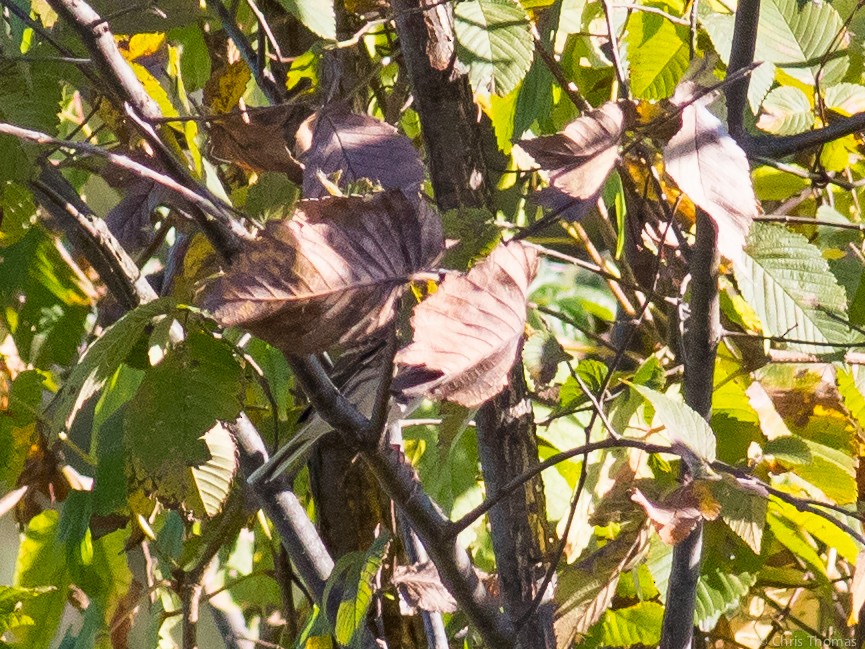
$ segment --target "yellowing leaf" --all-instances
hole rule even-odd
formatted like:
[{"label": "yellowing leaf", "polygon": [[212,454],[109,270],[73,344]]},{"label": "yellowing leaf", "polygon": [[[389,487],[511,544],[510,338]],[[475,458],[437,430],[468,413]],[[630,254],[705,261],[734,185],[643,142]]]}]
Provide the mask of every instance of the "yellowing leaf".
[{"label": "yellowing leaf", "polygon": [[213,113],[225,113],[230,111],[235,107],[242,96],[251,77],[251,73],[246,63],[241,60],[229,65],[220,68],[210,78],[204,88],[204,102]]},{"label": "yellowing leaf", "polygon": [[131,37],[115,35],[115,39],[118,43],[118,47],[123,57],[128,61],[134,61],[139,58],[149,56],[154,54],[160,50],[164,44],[166,39],[164,33],[143,33],[132,35]]}]

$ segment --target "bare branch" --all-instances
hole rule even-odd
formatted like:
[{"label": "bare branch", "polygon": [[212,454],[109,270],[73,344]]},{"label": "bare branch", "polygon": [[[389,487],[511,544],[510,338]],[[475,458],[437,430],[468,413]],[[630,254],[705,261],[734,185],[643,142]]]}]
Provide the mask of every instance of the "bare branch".
[{"label": "bare branch", "polygon": [[[728,76],[736,73],[752,65],[754,58],[760,11],[760,0],[741,0],[736,11],[734,31],[730,57],[727,70]],[[741,143],[746,137],[743,122],[750,77],[746,76],[728,85],[726,89],[726,94],[728,114],[728,131],[734,139]]]},{"label": "bare branch", "polygon": [[[10,124],[0,122],[0,134],[13,136],[19,139],[43,145],[52,145],[100,157],[109,163],[132,173],[139,177],[151,180],[175,192],[182,198],[209,214],[220,213],[224,208],[217,207],[210,199],[176,181],[170,177],[160,173],[125,156],[113,153],[101,147],[82,142],[76,142],[60,139],[41,132],[23,128]],[[231,230],[233,240],[249,240],[253,236],[235,220],[227,222]],[[224,248],[220,252],[230,252]]]},{"label": "bare branch", "polygon": [[149,95],[132,68],[122,55],[106,20],[101,17],[83,0],[50,0],[49,4],[60,16],[74,28],[90,53],[94,63],[106,82],[107,91],[112,94],[118,107],[130,117],[144,137],[156,150],[162,163],[179,185],[189,188],[212,205],[212,211],[205,210],[198,202],[193,202],[192,213],[202,230],[224,257],[228,260],[239,251],[243,237],[238,231],[239,227],[232,215],[209,190],[194,179],[185,165],[175,157],[150,126],[151,121],[162,117],[161,111],[155,100]]}]

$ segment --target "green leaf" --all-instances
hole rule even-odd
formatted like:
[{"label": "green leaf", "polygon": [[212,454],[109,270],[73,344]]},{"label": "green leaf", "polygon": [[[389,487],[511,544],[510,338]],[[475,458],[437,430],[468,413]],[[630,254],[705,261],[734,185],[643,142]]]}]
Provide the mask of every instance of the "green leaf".
[{"label": "green leaf", "polygon": [[791,76],[810,86],[815,83],[816,75],[820,72],[820,82],[829,85],[841,81],[849,65],[849,59],[845,54],[843,45],[830,54],[825,66],[820,67],[823,59],[835,42],[836,36],[843,31],[842,21],[835,8],[829,3],[803,2],[796,0],[765,0],[761,5],[755,60],[769,61]]},{"label": "green leaf", "polygon": [[765,455],[771,455],[776,459],[786,464],[797,465],[807,464],[813,460],[813,456],[809,447],[805,440],[795,435],[784,435],[767,441],[763,449]]},{"label": "green leaf", "polygon": [[280,4],[299,21],[311,31],[325,39],[336,40],[336,21],[333,0],[279,0]]},{"label": "green leaf", "polygon": [[796,526],[802,532],[808,534],[829,548],[835,549],[839,556],[852,564],[856,563],[859,550],[856,541],[844,531],[825,518],[811,512],[800,511],[787,502],[772,502],[772,509]]},{"label": "green leaf", "polygon": [[745,542],[755,554],[759,555],[761,551],[764,528],[766,522],[767,498],[742,488],[733,481],[726,479],[709,483],[711,491],[721,506],[721,513],[723,521],[728,525],[731,530]]},{"label": "green leaf", "polygon": [[825,578],[827,575],[824,563],[810,541],[805,538],[797,523],[782,515],[776,503],[772,502],[767,514],[767,522],[774,538],[813,569],[817,575]]},{"label": "green leaf", "polygon": [[628,32],[625,39],[630,65],[630,77],[631,91],[636,99],[661,99],[670,97],[689,65],[688,30],[682,26],[676,25],[653,13],[634,11],[628,21]]},{"label": "green leaf", "polygon": [[32,518],[25,530],[18,553],[15,571],[14,586],[26,588],[38,588],[50,586],[54,589],[40,597],[23,602],[20,612],[33,620],[35,624],[20,628],[15,633],[20,646],[25,646],[29,649],[45,649],[50,645],[66,604],[67,590],[70,580],[66,567],[64,546],[57,538],[58,519],[59,515],[57,511],[48,510]]},{"label": "green leaf", "polygon": [[756,576],[747,572],[740,572],[736,574],[720,570],[714,570],[706,574],[701,575],[697,585],[695,609],[695,622],[703,632],[707,632],[713,629],[722,615],[736,611],[742,598],[746,596],[756,581]]},{"label": "green leaf", "polygon": [[655,410],[655,416],[664,426],[671,443],[680,443],[692,450],[703,462],[713,462],[716,458],[716,442],[715,437],[708,423],[695,411],[683,402],[675,400],[664,394],[643,386],[631,385],[635,390],[651,403]]},{"label": "green leaf", "polygon": [[808,447],[811,457],[811,462],[792,466],[792,470],[795,474],[811,483],[837,504],[850,504],[856,500],[856,472],[854,460],[849,453],[806,439],[803,440]]},{"label": "green leaf", "polygon": [[[188,339],[170,351],[158,365],[148,370],[133,401],[127,406],[124,422],[124,434],[129,464],[136,479],[168,502],[180,503],[194,494],[198,498],[186,503],[194,509],[212,510],[220,505],[234,472],[233,450],[224,432],[209,432],[219,420],[232,421],[240,411],[241,370],[229,347],[209,335],[192,332]],[[200,470],[192,473],[192,466]]]},{"label": "green leaf", "polygon": [[31,192],[24,186],[11,180],[0,184],[0,226],[0,248],[6,247],[18,241],[36,222],[36,208]]},{"label": "green leaf", "polygon": [[536,59],[532,65],[521,86],[517,98],[511,138],[520,139],[532,126],[535,121],[549,115],[553,106],[553,78],[546,64],[541,59]]},{"label": "green leaf", "polygon": [[641,645],[652,646],[657,645],[660,639],[664,608],[659,602],[645,601],[626,608],[607,610],[598,626],[593,630],[592,639],[597,638],[601,647],[631,647],[635,645]]},{"label": "green leaf", "polygon": [[[12,61],[6,62],[0,71],[0,120],[24,127],[47,132],[51,135],[56,134],[62,93],[61,81],[63,73],[57,65],[46,61]],[[33,168],[33,162],[40,151],[36,145],[26,144],[10,136],[2,135],[0,139],[0,179],[21,181],[29,179]],[[28,53],[29,57],[37,58],[44,48],[32,48]],[[62,71],[69,72],[71,67],[65,64]]]},{"label": "green leaf", "polygon": [[847,410],[860,427],[865,429],[865,373],[859,368],[844,367],[836,370],[836,381],[838,389]]},{"label": "green leaf", "polygon": [[736,279],[742,294],[758,315],[767,334],[803,341],[789,343],[788,347],[808,353],[825,353],[831,350],[816,343],[845,343],[851,340],[850,330],[843,322],[847,317],[846,294],[830,271],[818,248],[809,243],[805,237],[779,226],[764,224],[754,224],[743,257],[734,267]]},{"label": "green leaf", "polygon": [[138,307],[127,313],[118,321],[106,330],[84,353],[63,388],[58,403],[53,407],[51,415],[56,428],[61,429],[69,425],[82,404],[99,390],[135,347],[139,339],[154,317],[169,313],[174,309],[174,302],[169,298],[163,298]]},{"label": "green leaf", "polygon": [[338,609],[334,626],[335,636],[340,645],[352,647],[359,647],[360,632],[365,628],[366,615],[372,602],[375,578],[382,564],[390,543],[390,534],[384,533],[376,539],[351,572],[351,578],[347,580]]},{"label": "green leaf", "polygon": [[858,113],[865,112],[865,86],[851,83],[842,83],[837,85],[826,88],[823,99],[826,107],[827,108],[844,116],[851,116]]},{"label": "green leaf", "polygon": [[491,92],[502,96],[510,93],[523,79],[533,61],[533,41],[529,28],[529,22],[524,10],[516,3],[509,0],[467,0],[454,5],[454,28],[457,45],[457,59],[469,68],[469,80],[476,92]]},{"label": "green leaf", "polygon": [[192,508],[196,513],[212,517],[220,511],[229,494],[236,469],[236,446],[230,433],[223,425],[216,425],[204,434],[204,441],[207,446],[210,457],[205,463],[190,467],[196,496],[195,504]]},{"label": "green leaf", "polygon": [[196,24],[172,30],[168,36],[170,40],[180,45],[182,49],[180,60],[180,72],[183,83],[187,92],[193,92],[204,87],[211,74],[211,58],[203,34],[203,30]]},{"label": "green leaf", "polygon": [[814,125],[815,117],[808,98],[803,91],[796,87],[784,86],[772,90],[762,103],[762,111],[757,124],[758,128],[770,133],[780,135],[791,135],[810,130]]},{"label": "green leaf", "polygon": [[453,245],[448,246],[441,263],[443,267],[459,270],[466,270],[476,261],[487,256],[495,247],[501,239],[500,230],[493,224],[494,216],[487,209],[473,208],[456,208],[445,212],[442,216],[442,223],[445,236]]},{"label": "green leaf", "polygon": [[48,586],[25,588],[6,586],[0,586],[0,636],[10,629],[22,626],[29,626],[35,624],[34,620],[20,610],[23,603],[55,590],[54,586]]}]

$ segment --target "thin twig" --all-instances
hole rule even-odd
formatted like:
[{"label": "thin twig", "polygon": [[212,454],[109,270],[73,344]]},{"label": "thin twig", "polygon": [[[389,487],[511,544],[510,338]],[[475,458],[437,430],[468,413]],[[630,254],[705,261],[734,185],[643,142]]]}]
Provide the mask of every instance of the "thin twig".
[{"label": "thin twig", "polygon": [[580,92],[576,85],[567,79],[561,66],[552,54],[548,51],[533,23],[531,26],[534,43],[535,51],[544,63],[559,85],[574,105],[582,112],[586,112],[592,109],[591,105]]},{"label": "thin twig", "polygon": [[[133,160],[125,156],[113,153],[102,148],[91,144],[60,139],[41,132],[23,128],[6,123],[0,123],[0,134],[9,135],[19,139],[45,145],[52,145],[100,157],[104,159],[113,165],[130,172],[139,177],[153,181],[173,191],[185,200],[198,207],[208,214],[217,214],[223,211],[208,199],[171,178]],[[236,238],[248,240],[253,236],[236,222],[228,220],[227,224]]]},{"label": "thin twig", "polygon": [[616,33],[612,15],[613,9],[609,0],[602,0],[605,19],[614,67],[619,86],[619,98],[625,98],[629,96],[629,90],[628,81],[624,66],[620,56],[618,37]]}]

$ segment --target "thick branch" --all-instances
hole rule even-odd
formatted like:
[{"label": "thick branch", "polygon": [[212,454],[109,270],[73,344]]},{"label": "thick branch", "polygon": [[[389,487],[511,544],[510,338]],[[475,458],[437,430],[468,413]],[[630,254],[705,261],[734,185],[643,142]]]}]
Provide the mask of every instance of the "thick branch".
[{"label": "thick branch", "polygon": [[741,143],[747,154],[751,157],[764,157],[768,158],[785,156],[828,143],[839,138],[865,130],[865,113],[858,113],[849,117],[840,119],[825,127],[790,136],[761,136],[749,138]]},{"label": "thick branch", "polygon": [[478,113],[474,105],[468,79],[464,76],[453,77],[455,56],[453,30],[453,10],[450,3],[442,3],[436,0],[391,0],[396,20],[396,26],[406,67],[413,86],[414,104],[421,122],[423,136],[429,157],[430,175],[438,205],[445,210],[463,206],[482,206],[486,204],[490,194],[482,152],[482,143],[476,126]]},{"label": "thick branch", "polygon": [[371,432],[374,425],[356,409],[335,387],[320,362],[313,357],[297,357],[287,356],[297,379],[319,416],[343,437],[345,443],[358,449],[386,493],[396,504],[426,548],[444,583],[468,618],[490,647],[506,649],[513,646],[510,630],[492,604],[466,552],[446,532],[450,522],[424,490],[414,470],[396,450],[379,444]]},{"label": "thick branch", "polygon": [[[716,350],[720,336],[720,316],[718,292],[718,277],[719,255],[717,248],[717,234],[713,223],[705,213],[698,210],[696,239],[690,262],[691,286],[690,314],[685,324],[684,347],[685,382],[684,387],[686,403],[707,420],[711,413]],[[693,624],[697,584],[700,574],[703,534],[702,523],[699,523],[687,538],[674,548],[663,623],[660,649],[689,649],[693,642]],[[683,461],[683,479],[692,479]]]},{"label": "thick branch", "polygon": [[[455,58],[452,7],[425,0],[392,0],[401,47],[410,79],[430,162],[430,172],[437,203],[442,210],[470,207],[490,207],[491,197],[482,145],[485,140],[467,78],[454,75],[453,65]],[[502,582],[505,611],[512,624],[534,605],[537,577],[544,574],[541,558],[545,553],[546,534],[540,522],[546,518],[542,484],[538,475],[525,492],[514,496],[491,519],[493,545]],[[479,450],[485,478],[491,491],[538,463],[532,408],[523,378],[522,362],[516,362],[509,386],[481,408],[477,417]],[[545,649],[556,645],[550,607],[541,607],[522,628],[518,640],[523,649]],[[574,99],[582,110],[587,103],[577,95]],[[538,40],[541,53],[547,52]]]},{"label": "thick branch", "polygon": [[[748,67],[753,63],[756,43],[760,9],[760,0],[740,0],[736,13],[733,42],[727,72],[728,76]],[[736,140],[741,140],[745,134],[743,122],[750,76],[745,76],[726,86],[726,93],[728,116],[728,130]]]},{"label": "thick branch", "polygon": [[32,184],[35,198],[63,229],[74,245],[79,248],[97,272],[110,291],[125,309],[131,309],[141,303],[157,299],[156,293],[139,271],[134,262],[111,234],[103,220],[95,216],[63,176],[52,167],[45,167],[37,179]]},{"label": "thick branch", "polygon": [[[334,564],[314,526],[308,517],[305,509],[292,491],[288,478],[283,475],[268,481],[257,481],[252,487],[259,504],[276,528],[301,580],[307,585],[317,603],[321,603],[326,581],[332,570]],[[228,427],[236,439],[240,453],[240,465],[244,476],[249,477],[268,460],[267,452],[260,436],[252,423],[244,414]]]},{"label": "thick branch", "polygon": [[[512,621],[520,620],[534,604],[541,583],[548,568],[549,549],[546,544],[550,536],[546,526],[546,507],[542,481],[539,472],[488,512],[505,611]],[[493,499],[515,477],[539,465],[532,404],[528,398],[522,364],[511,370],[509,386],[499,397],[480,409],[476,417],[480,460],[487,494]],[[517,632],[522,649],[550,649],[556,646],[553,622],[552,588],[548,587],[536,611]]]},{"label": "thick branch", "polygon": [[449,521],[426,493],[413,468],[397,449],[386,447],[361,454],[386,492],[398,506],[423,544],[438,571],[442,581],[485,642],[486,646],[504,649],[515,647],[513,630],[496,609],[495,603],[491,601],[466,552],[456,542],[445,534]]}]

